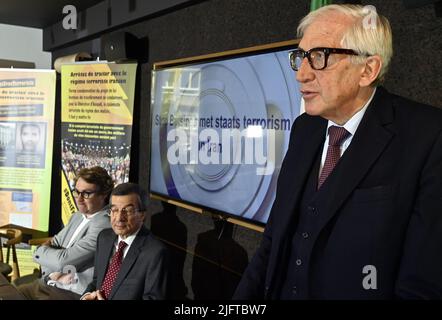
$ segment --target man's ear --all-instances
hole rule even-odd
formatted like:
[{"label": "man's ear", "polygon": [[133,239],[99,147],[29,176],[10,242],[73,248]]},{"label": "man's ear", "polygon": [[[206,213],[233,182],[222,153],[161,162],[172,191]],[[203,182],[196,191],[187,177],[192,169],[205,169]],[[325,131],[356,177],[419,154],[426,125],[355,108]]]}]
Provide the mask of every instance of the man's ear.
[{"label": "man's ear", "polygon": [[380,57],[381,56],[375,55],[367,58],[365,62],[364,67],[362,71],[360,80],[359,85],[362,87],[367,87],[369,86],[375,81],[379,74],[382,66],[382,61]]}]

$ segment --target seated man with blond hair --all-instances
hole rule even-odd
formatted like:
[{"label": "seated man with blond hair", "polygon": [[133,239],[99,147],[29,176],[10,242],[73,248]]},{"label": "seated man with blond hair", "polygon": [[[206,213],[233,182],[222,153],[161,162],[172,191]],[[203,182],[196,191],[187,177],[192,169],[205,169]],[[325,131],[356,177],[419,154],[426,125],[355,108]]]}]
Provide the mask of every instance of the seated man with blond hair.
[{"label": "seated man with blond hair", "polygon": [[97,238],[100,231],[110,226],[109,218],[106,211],[110,193],[113,189],[114,183],[105,169],[98,167],[81,169],[75,179],[75,187],[73,194],[79,211],[73,214],[68,224],[50,240],[37,247],[33,255],[34,261],[41,265],[42,274],[40,279],[27,284],[18,285],[18,289],[28,299],[36,300],[57,299],[79,299],[80,295],[92,279],[94,268],[93,264]]}]

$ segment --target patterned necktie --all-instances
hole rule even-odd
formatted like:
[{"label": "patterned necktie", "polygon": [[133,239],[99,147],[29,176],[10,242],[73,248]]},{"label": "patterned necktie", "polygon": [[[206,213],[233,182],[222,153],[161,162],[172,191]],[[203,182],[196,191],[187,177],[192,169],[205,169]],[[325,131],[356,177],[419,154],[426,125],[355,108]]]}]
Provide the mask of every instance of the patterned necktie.
[{"label": "patterned necktie", "polygon": [[340,145],[341,147],[342,142],[346,140],[351,134],[343,127],[332,126],[328,128],[329,138],[329,143],[327,151],[326,158],[323,168],[318,181],[318,189],[320,188],[329,175],[333,170],[340,158],[341,154]]},{"label": "patterned necktie", "polygon": [[102,290],[106,299],[109,297],[111,290],[121,266],[123,256],[124,248],[128,245],[124,241],[120,241],[118,245],[118,248],[115,254],[114,254],[110,263],[103,282],[101,291]]}]

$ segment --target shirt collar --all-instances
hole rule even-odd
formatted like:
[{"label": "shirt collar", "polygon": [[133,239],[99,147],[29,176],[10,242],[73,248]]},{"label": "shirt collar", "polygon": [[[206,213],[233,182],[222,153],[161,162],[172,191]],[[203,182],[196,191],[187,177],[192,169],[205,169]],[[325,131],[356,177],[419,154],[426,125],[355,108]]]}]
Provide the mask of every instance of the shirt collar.
[{"label": "shirt collar", "polygon": [[376,87],[368,100],[362,108],[355,114],[342,126],[337,124],[330,120],[328,120],[327,133],[328,135],[328,129],[330,126],[334,126],[343,127],[353,136],[355,133],[363,117],[368,106],[372,100],[375,94],[376,90]]},{"label": "shirt collar", "polygon": [[107,204],[104,208],[99,211],[96,212],[88,216],[90,217],[88,217],[83,213],[82,212],[83,219],[88,220],[90,220],[97,216],[98,212],[99,213],[107,210],[108,206]]},{"label": "shirt collar", "polygon": [[96,216],[98,212],[95,213],[88,216],[86,214],[82,213],[83,220],[90,220],[92,219]]},{"label": "shirt collar", "polygon": [[120,237],[122,236],[118,236],[117,247],[120,241],[124,241],[128,246],[129,247],[131,245],[139,231],[140,231],[141,227],[135,232],[135,233],[131,235],[124,239]]}]

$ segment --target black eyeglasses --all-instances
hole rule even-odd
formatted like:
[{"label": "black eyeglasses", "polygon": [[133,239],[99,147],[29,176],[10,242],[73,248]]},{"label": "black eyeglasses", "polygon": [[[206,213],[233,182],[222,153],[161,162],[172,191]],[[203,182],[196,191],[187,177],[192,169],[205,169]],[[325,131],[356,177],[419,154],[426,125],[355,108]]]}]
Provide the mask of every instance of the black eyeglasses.
[{"label": "black eyeglasses", "polygon": [[80,197],[80,196],[84,198],[84,199],[88,199],[94,194],[98,192],[98,191],[80,191],[76,189],[75,188],[72,192],[72,195],[76,198]]},{"label": "black eyeglasses", "polygon": [[142,212],[145,211],[137,208],[129,207],[128,207],[120,209],[113,207],[108,209],[108,213],[110,216],[114,216],[118,214],[119,212],[123,215],[127,217],[133,216],[134,215],[138,212]]},{"label": "black eyeglasses", "polygon": [[319,47],[318,47],[317,48],[313,48],[307,51],[299,48],[289,52],[289,59],[292,70],[298,71],[301,67],[304,58],[307,57],[309,63],[313,70],[321,70],[326,68],[328,60],[330,54],[339,54],[356,55],[360,55],[360,54],[351,49]]}]

